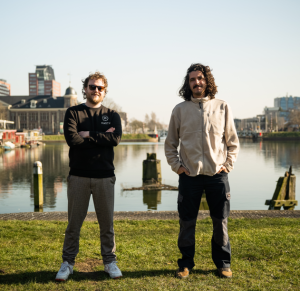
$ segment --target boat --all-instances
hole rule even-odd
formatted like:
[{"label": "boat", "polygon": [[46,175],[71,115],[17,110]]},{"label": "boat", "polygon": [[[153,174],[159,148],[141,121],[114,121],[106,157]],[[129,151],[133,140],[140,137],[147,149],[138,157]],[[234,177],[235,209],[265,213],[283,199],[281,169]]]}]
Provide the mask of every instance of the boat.
[{"label": "boat", "polygon": [[15,149],[15,144],[11,143],[13,142],[8,141],[3,144],[3,148],[6,150],[11,150]]},{"label": "boat", "polygon": [[167,136],[167,132],[165,131],[161,132],[161,133],[159,137],[159,142],[165,142]]}]

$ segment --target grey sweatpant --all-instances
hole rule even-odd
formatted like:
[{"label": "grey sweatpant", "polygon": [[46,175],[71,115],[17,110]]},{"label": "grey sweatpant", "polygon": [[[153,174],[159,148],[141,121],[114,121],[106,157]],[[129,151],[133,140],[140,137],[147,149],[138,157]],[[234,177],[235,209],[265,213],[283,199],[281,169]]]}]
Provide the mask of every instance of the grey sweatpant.
[{"label": "grey sweatpant", "polygon": [[104,264],[108,264],[116,260],[115,250],[116,248],[115,243],[113,223],[114,203],[114,187],[116,179],[115,177],[105,178],[92,178],[80,177],[72,175],[68,177],[68,189],[67,193],[68,197],[68,225],[65,234],[65,238],[63,248],[63,261],[67,261],[74,266],[75,262],[75,258],[79,251],[79,242],[80,230],[87,213],[90,197],[92,193],[96,213],[100,229],[101,253]]}]

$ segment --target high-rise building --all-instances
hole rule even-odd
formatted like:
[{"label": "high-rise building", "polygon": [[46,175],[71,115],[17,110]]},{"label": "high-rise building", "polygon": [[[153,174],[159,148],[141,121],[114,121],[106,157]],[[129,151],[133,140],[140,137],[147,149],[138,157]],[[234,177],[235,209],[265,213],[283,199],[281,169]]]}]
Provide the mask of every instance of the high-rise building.
[{"label": "high-rise building", "polygon": [[300,102],[300,97],[292,96],[288,96],[290,97],[282,97],[274,98],[274,107],[278,107],[284,110],[295,109],[295,108],[299,108]]},{"label": "high-rise building", "polygon": [[10,85],[11,84],[8,84],[6,80],[2,79],[0,79],[0,96],[9,96],[11,95],[10,88],[11,90]]},{"label": "high-rise building", "polygon": [[300,109],[300,97],[292,96],[285,96],[287,97],[282,97],[274,98],[274,106],[279,108],[280,109],[280,113],[279,115],[280,117],[284,117],[286,119],[288,118],[289,112],[292,109]]},{"label": "high-rise building", "polygon": [[43,95],[60,96],[61,94],[61,87],[59,82],[55,81],[54,71],[52,67],[50,66],[44,65],[42,66],[36,66],[36,72],[34,73],[29,73],[29,94],[30,96]]}]

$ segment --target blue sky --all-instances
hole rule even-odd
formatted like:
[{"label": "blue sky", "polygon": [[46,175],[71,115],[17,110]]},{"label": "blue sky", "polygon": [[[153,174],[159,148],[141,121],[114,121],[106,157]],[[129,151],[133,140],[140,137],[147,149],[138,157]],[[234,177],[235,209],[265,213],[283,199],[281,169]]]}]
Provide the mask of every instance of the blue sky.
[{"label": "blue sky", "polygon": [[56,80],[62,84],[62,94],[68,86],[70,72],[72,83],[81,100],[81,80],[91,72],[98,70],[107,76],[109,84],[109,96],[127,112],[129,117],[143,120],[146,113],[156,112],[160,120],[167,123],[173,107],[181,101],[177,94],[186,71],[191,63],[200,62],[212,68],[219,92],[215,97],[228,101],[235,117],[242,118],[251,117],[261,113],[264,106],[273,106],[273,98],[287,95],[300,96],[299,70],[300,66],[299,48],[300,44],[300,1],[287,0],[283,1],[168,1],[64,1],[5,1],[1,0],[1,44],[0,78],[6,79],[12,88],[12,95],[28,95],[28,72],[35,72],[35,65],[51,64],[55,71]]}]

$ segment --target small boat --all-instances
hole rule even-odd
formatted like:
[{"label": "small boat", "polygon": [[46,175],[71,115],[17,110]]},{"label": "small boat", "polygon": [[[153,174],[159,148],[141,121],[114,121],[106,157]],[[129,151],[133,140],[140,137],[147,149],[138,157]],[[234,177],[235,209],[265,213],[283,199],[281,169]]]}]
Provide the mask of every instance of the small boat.
[{"label": "small boat", "polygon": [[38,144],[37,140],[30,140],[26,143],[31,147],[29,148],[37,147],[38,145]]},{"label": "small boat", "polygon": [[165,142],[167,136],[167,132],[165,131],[163,131],[159,137],[159,141],[161,142]]},{"label": "small boat", "polygon": [[15,149],[15,145],[11,142],[8,141],[3,144],[3,148],[6,150],[11,150]]}]

